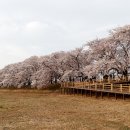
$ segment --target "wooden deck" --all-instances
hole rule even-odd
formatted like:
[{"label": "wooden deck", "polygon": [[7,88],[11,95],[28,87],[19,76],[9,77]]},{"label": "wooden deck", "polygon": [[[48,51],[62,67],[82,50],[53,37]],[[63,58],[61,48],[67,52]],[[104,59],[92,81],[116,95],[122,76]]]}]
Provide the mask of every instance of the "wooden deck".
[{"label": "wooden deck", "polygon": [[103,98],[105,96],[111,97],[115,97],[116,100],[119,96],[119,98],[124,98],[122,99],[129,98],[130,96],[130,83],[121,83],[123,84],[117,83],[106,83],[100,82],[102,83],[94,82],[96,83],[80,82],[74,82],[72,83],[62,83],[61,86],[61,93],[65,94],[84,95],[95,96],[96,98],[99,97]]}]

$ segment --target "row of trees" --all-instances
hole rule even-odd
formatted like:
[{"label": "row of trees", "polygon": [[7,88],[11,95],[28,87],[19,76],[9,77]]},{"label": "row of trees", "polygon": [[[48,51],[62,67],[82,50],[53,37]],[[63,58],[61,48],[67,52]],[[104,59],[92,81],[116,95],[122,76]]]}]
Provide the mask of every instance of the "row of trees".
[{"label": "row of trees", "polygon": [[20,88],[24,87],[39,88],[44,87],[50,84],[53,84],[65,81],[73,81],[78,80],[82,81],[87,80],[94,80],[99,79],[105,76],[109,76],[111,78],[115,78],[115,76],[122,80],[123,76],[127,80],[129,79],[128,78],[130,70],[130,26],[126,25],[128,26],[120,27],[110,31],[110,35],[108,37],[100,39],[96,39],[87,43],[87,44],[80,48],[75,48],[77,49],[67,52],[60,52],[52,53],[51,55],[43,56],[40,57],[34,56],[22,62],[6,66],[4,69],[0,70],[0,87],[16,87]]}]

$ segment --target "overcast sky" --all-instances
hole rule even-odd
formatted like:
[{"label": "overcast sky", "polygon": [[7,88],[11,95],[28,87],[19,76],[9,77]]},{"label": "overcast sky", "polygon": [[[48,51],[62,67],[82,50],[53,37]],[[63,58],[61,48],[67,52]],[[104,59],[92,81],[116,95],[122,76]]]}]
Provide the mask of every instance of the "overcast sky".
[{"label": "overcast sky", "polygon": [[116,27],[125,25],[130,23],[130,0],[0,0],[0,68],[2,68],[6,65],[17,62],[21,61],[33,55],[45,55],[53,52],[62,50],[64,51],[74,49],[75,47],[79,47],[86,43],[86,42],[95,38],[100,37],[106,36],[109,29]]}]

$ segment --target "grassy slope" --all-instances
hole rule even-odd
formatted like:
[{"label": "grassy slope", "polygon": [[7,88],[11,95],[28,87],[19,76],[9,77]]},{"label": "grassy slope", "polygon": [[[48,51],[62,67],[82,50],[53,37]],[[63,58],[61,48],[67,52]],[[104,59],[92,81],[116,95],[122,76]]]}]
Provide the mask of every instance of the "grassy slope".
[{"label": "grassy slope", "polygon": [[111,99],[97,99],[88,97],[74,96],[60,95],[60,94],[41,91],[26,92],[24,91],[6,91],[0,90],[0,130],[6,129],[3,130],[123,130],[128,130],[130,126],[130,101],[116,100],[118,101]]}]

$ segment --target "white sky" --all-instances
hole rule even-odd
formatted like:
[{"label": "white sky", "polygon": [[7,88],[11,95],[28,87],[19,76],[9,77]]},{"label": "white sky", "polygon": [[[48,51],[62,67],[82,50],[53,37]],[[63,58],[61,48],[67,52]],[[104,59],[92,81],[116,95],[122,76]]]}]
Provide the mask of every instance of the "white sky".
[{"label": "white sky", "polygon": [[0,0],[0,68],[2,68],[6,65],[12,63],[21,61],[33,55],[43,55],[51,53],[57,51],[64,50],[62,51],[73,49],[76,47],[79,47],[86,43],[86,41],[91,40],[95,38],[105,36],[109,30],[115,27],[122,26],[130,23],[130,0]]}]

